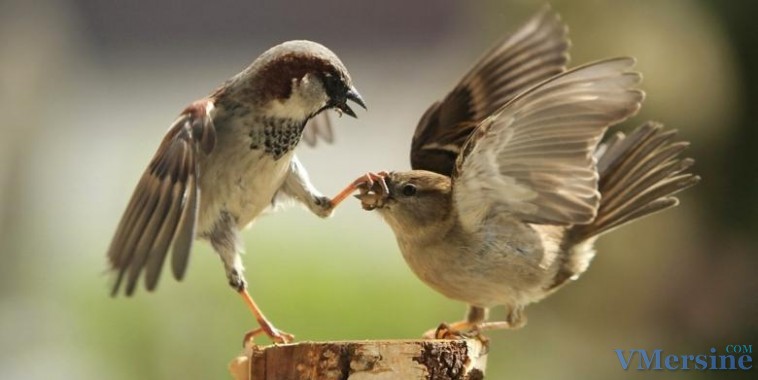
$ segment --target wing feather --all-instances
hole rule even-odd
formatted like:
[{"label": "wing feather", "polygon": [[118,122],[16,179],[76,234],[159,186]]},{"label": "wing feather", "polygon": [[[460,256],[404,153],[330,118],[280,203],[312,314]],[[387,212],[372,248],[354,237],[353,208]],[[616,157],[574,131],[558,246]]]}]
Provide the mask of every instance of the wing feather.
[{"label": "wing feather", "polygon": [[568,59],[569,42],[567,35],[567,29],[558,16],[546,7],[520,28],[485,53],[443,100],[435,103],[424,113],[417,126],[411,148],[411,166],[415,169],[429,170],[444,175],[451,175],[455,161],[463,145],[480,122],[497,110],[521,92],[565,70]]},{"label": "wing feather", "polygon": [[200,101],[187,108],[168,131],[151,162],[139,181],[115,234],[108,252],[111,269],[118,273],[112,292],[113,296],[119,293],[123,280],[127,280],[123,291],[129,296],[135,291],[140,275],[145,272],[146,289],[151,290],[155,289],[167,253],[172,244],[174,248],[173,268],[175,276],[180,280],[184,273],[194,234],[199,199],[197,185],[198,168],[197,157],[201,152],[210,153],[215,145],[215,130],[209,114],[213,103]]},{"label": "wing feather", "polygon": [[197,214],[199,206],[200,192],[197,183],[197,176],[191,176],[188,181],[189,189],[185,200],[180,223],[173,245],[172,256],[172,272],[177,280],[183,279],[187,266],[190,251],[195,234]]},{"label": "wing feather", "polygon": [[586,65],[558,75],[519,95],[482,123],[467,142],[457,160],[453,178],[454,199],[464,226],[475,228],[490,209],[508,212],[529,223],[565,225],[587,223],[595,217],[599,200],[597,167],[593,154],[601,137],[609,126],[624,120],[638,111],[645,94],[636,88],[641,79],[639,74],[630,71],[634,63],[632,58],[617,58]]}]

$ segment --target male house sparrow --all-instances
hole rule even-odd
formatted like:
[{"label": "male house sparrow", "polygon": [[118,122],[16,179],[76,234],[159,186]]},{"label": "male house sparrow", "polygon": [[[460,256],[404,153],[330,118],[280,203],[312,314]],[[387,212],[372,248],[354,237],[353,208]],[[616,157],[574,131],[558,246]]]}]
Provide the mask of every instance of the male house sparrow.
[{"label": "male house sparrow", "polygon": [[[302,203],[318,216],[327,218],[344,195],[333,201],[319,193],[311,183],[305,170],[294,153],[307,121],[324,110],[333,108],[354,117],[356,113],[345,103],[350,100],[365,108],[364,101],[353,86],[349,73],[338,57],[326,47],[310,41],[289,41],[269,49],[244,70],[227,81],[208,96],[193,103],[184,110],[170,128],[137,186],[118,227],[108,252],[110,268],[118,274],[112,293],[117,294],[124,281],[126,295],[132,295],[142,272],[148,291],[155,288],[170,246],[172,250],[171,268],[175,278],[180,281],[185,273],[193,240],[197,238],[208,240],[223,262],[230,286],[241,294],[261,326],[251,334],[263,332],[276,342],[290,342],[292,335],[279,331],[267,320],[248,293],[240,253],[244,250],[238,232],[284,196]],[[310,132],[313,141],[319,132]]]},{"label": "male house sparrow", "polygon": [[[526,320],[521,311],[527,304],[539,301],[585,271],[594,255],[593,244],[598,235],[648,214],[676,205],[679,201],[671,195],[695,184],[700,178],[684,172],[694,161],[676,157],[688,144],[672,141],[674,131],[664,132],[659,124],[647,123],[627,136],[618,133],[606,145],[597,145],[607,128],[636,114],[645,95],[636,88],[642,77],[632,70],[633,58],[608,59],[563,72],[565,52],[564,36],[542,31],[554,24],[544,11],[480,61],[443,102],[434,104],[422,118],[416,130],[411,149],[412,171],[375,174],[355,181],[352,185],[362,190],[358,197],[366,210],[377,210],[394,231],[400,250],[412,270],[422,281],[446,296],[469,304],[466,319],[427,333],[426,337],[523,326]],[[487,322],[488,309],[500,305],[507,307],[506,321]],[[558,74],[522,92],[536,72]],[[544,45],[561,47],[547,50]]]}]

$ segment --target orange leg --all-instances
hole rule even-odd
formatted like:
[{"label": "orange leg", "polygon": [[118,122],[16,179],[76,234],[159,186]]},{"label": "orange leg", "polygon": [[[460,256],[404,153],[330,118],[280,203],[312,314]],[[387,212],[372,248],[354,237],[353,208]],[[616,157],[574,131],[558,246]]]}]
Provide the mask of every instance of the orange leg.
[{"label": "orange leg", "polygon": [[470,335],[474,332],[479,330],[479,324],[467,321],[458,321],[449,324],[445,323],[441,323],[437,328],[426,331],[422,337],[425,339],[454,339]]},{"label": "orange leg", "polygon": [[243,345],[248,342],[261,333],[265,333],[274,343],[285,344],[290,342],[294,339],[294,335],[276,329],[266,318],[260,309],[249,294],[247,290],[243,288],[239,293],[254,316],[260,327],[259,329],[252,330],[245,334]]},{"label": "orange leg", "polygon": [[361,189],[364,185],[367,190],[372,188],[375,181],[379,183],[384,194],[388,194],[389,191],[385,182],[384,178],[390,174],[385,171],[382,171],[377,173],[367,173],[355,180],[339,193],[331,199],[331,207],[335,208],[355,191]]},{"label": "orange leg", "polygon": [[480,336],[483,331],[506,329],[517,329],[523,327],[526,322],[526,318],[523,313],[523,307],[513,307],[509,313],[505,321],[486,322],[489,312],[487,308],[476,306],[469,306],[465,320],[455,322],[450,324],[444,323],[440,324],[438,328],[425,332],[423,337],[429,339],[447,339],[471,336]]}]

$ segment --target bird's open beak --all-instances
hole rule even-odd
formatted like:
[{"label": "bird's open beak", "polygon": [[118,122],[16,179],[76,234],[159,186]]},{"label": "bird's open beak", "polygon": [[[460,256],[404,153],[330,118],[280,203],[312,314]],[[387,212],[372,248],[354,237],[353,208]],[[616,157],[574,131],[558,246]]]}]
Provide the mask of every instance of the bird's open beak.
[{"label": "bird's open beak", "polygon": [[357,117],[355,113],[347,104],[347,100],[350,100],[361,106],[362,108],[367,109],[364,101],[361,96],[355,88],[351,87],[345,94],[345,99],[337,105],[337,108],[346,114],[350,116],[355,118]]}]

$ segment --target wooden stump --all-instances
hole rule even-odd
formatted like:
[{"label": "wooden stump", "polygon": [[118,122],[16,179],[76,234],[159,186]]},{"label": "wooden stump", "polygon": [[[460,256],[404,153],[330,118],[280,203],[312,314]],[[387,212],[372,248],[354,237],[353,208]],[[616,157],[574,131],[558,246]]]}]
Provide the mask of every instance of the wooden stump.
[{"label": "wooden stump", "polygon": [[340,379],[359,380],[412,379],[455,379],[474,380],[483,379],[486,365],[487,345],[476,339],[459,340],[400,340],[376,341],[307,342],[262,347],[254,346],[246,349],[244,354],[231,362],[230,371],[236,380],[315,379],[335,380]]}]

